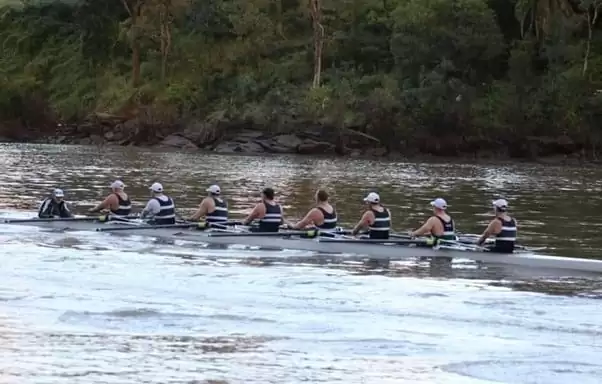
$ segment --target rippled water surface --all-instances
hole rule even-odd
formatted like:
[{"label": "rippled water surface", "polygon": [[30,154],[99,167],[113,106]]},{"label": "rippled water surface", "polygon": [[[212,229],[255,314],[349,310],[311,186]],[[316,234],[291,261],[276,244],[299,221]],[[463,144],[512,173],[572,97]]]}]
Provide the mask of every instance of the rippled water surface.
[{"label": "rippled water surface", "polygon": [[[28,227],[2,225],[0,231],[0,383],[198,383],[205,382],[252,383],[369,383],[532,384],[599,383],[602,376],[602,329],[599,296],[602,284],[598,278],[541,279],[536,272],[459,262],[452,265],[397,265],[391,272],[353,264],[319,265],[307,262],[318,256],[296,251],[274,252],[269,256],[288,255],[298,262],[254,262],[266,253],[219,247],[204,248],[182,241],[167,243],[136,236],[123,237],[91,232],[52,233]],[[257,199],[257,192],[265,185],[275,186],[289,216],[300,217],[310,205],[312,195],[317,187],[329,188],[344,224],[351,225],[360,217],[362,196],[374,188],[393,211],[397,230],[415,227],[428,215],[428,200],[438,196],[446,197],[460,230],[480,233],[488,219],[490,199],[502,196],[510,200],[519,224],[523,243],[550,246],[549,253],[576,256],[598,257],[602,244],[599,236],[600,170],[514,165],[502,166],[384,163],[359,160],[226,156],[104,148],[0,145],[0,215],[15,217],[29,215],[50,188],[62,186],[76,210],[83,212],[108,192],[107,186],[114,178],[123,178],[137,206],[144,205],[150,182],[162,181],[182,212],[190,212],[200,200],[207,185],[219,182],[234,211],[243,214]]]}]

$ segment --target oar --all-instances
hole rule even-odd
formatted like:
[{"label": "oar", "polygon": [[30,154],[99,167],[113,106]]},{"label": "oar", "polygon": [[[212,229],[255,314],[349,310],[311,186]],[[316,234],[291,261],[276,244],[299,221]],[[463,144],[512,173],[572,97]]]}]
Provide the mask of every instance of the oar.
[{"label": "oar", "polygon": [[127,231],[149,229],[173,229],[192,228],[200,230],[204,230],[210,228],[218,228],[227,229],[229,225],[235,225],[239,222],[211,223],[201,222],[195,223],[189,223],[171,224],[153,225],[145,224],[137,226],[122,226],[118,227],[114,226],[109,226],[96,228],[96,231],[101,232]]},{"label": "oar", "polygon": [[366,244],[373,244],[388,245],[392,244],[403,245],[410,245],[414,244],[419,245],[427,245],[427,241],[422,239],[390,239],[392,240],[386,239],[337,239],[321,237],[319,241],[321,242],[334,243],[343,243]]},{"label": "oar", "polygon": [[[480,236],[471,234],[460,234],[456,236],[460,239],[453,242],[458,243],[465,245],[474,245]],[[390,238],[401,239],[411,239],[410,235],[404,234],[395,234],[393,233],[389,235]],[[487,239],[486,244],[490,244],[495,241],[492,239]],[[422,236],[418,239],[424,239],[427,237]],[[450,241],[452,240],[447,240]]]},{"label": "oar", "polygon": [[321,235],[318,231],[314,230],[307,230],[303,231],[297,231],[275,232],[212,232],[207,235],[213,237],[230,237],[234,236],[239,237],[278,237],[301,236],[305,236],[311,238]]},{"label": "oar", "polygon": [[[3,219],[2,222],[5,223],[24,223],[49,222],[75,222],[96,221],[103,222],[107,221],[107,215],[102,215],[100,216],[74,217],[64,218],[42,218],[20,219]],[[134,219],[139,218],[136,216],[129,216],[123,219]],[[117,221],[122,221],[120,220],[114,220]]]},{"label": "oar", "polygon": [[403,239],[411,239],[411,236],[406,234],[400,234],[390,233],[389,236],[390,238]]}]

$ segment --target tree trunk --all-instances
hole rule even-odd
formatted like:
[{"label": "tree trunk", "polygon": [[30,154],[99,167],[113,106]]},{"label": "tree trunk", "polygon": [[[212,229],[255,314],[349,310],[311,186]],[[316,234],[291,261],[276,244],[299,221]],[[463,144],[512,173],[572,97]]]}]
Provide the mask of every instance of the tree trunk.
[{"label": "tree trunk", "polygon": [[171,42],[171,38],[169,20],[170,0],[166,0],[162,2],[160,12],[160,29],[161,71],[161,81],[164,82],[166,78],[167,66],[168,58]]},{"label": "tree trunk", "polygon": [[286,39],[286,37],[284,33],[283,20],[283,11],[282,0],[276,0],[276,7],[277,17],[276,28],[278,35],[284,39]]},{"label": "tree trunk", "polygon": [[[582,71],[582,75],[585,76],[587,72],[588,68],[589,57],[591,52],[591,44],[593,36],[593,30],[594,26],[597,21],[600,4],[596,0],[587,10],[586,14],[586,18],[588,30],[588,34],[587,38]],[[589,9],[593,7],[593,10]]]},{"label": "tree trunk", "polygon": [[134,87],[138,86],[140,82],[140,64],[141,66],[140,57],[139,30],[139,18],[144,0],[133,0],[133,4],[130,6],[128,0],[122,0],[122,4],[123,4],[130,17],[130,40],[131,54],[132,76],[131,82]]},{"label": "tree trunk", "polygon": [[313,24],[314,61],[312,88],[316,88],[320,86],[321,80],[322,55],[324,35],[324,28],[321,22],[321,0],[310,0],[310,8]]}]

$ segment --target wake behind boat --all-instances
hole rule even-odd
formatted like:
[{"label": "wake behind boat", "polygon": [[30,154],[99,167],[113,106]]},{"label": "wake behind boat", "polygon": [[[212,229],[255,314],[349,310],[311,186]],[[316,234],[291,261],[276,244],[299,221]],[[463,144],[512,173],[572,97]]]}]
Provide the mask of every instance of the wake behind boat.
[{"label": "wake behind boat", "polygon": [[317,230],[288,230],[277,232],[250,232],[248,226],[239,225],[235,222],[211,223],[185,223],[162,225],[149,225],[139,220],[123,221],[108,221],[106,216],[94,217],[55,219],[4,219],[4,225],[19,225],[32,226],[55,231],[91,231],[125,235],[136,235],[172,239],[182,239],[195,242],[224,245],[241,245],[263,249],[286,249],[308,251],[324,254],[349,255],[349,259],[366,258],[373,260],[394,261],[418,258],[458,258],[496,264],[504,264],[536,268],[587,272],[602,273],[602,261],[586,259],[538,255],[527,249],[517,249],[511,254],[499,254],[474,244],[474,237],[469,236],[453,241],[444,240],[434,245],[431,239],[402,238],[390,239],[365,239],[346,236],[347,231],[338,230],[325,232]]}]

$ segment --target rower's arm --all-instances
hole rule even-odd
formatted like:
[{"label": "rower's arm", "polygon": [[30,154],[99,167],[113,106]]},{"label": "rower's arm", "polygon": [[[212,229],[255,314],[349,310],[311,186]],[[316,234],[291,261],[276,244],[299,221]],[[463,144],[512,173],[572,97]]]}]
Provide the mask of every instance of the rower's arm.
[{"label": "rower's arm", "polygon": [[371,222],[373,215],[370,211],[365,211],[361,218],[352,231],[352,235],[356,236],[358,232],[363,229],[369,226]]},{"label": "rower's arm", "polygon": [[263,204],[260,203],[255,206],[251,212],[243,221],[243,225],[248,225],[254,220],[262,217],[264,213],[263,210]]},{"label": "rower's arm", "polygon": [[312,208],[306,215],[302,220],[292,226],[293,229],[302,229],[312,224],[315,224],[318,214],[319,216],[319,212],[316,208]]},{"label": "rower's arm", "polygon": [[432,233],[433,226],[434,222],[434,218],[430,217],[420,228],[412,232],[411,235],[413,237],[426,235]]},{"label": "rower's arm", "polygon": [[391,230],[393,228],[393,224],[391,211],[387,209],[389,216],[389,220],[390,224],[389,226]]},{"label": "rower's arm", "polygon": [[104,209],[108,209],[109,208],[116,203],[118,204],[117,198],[115,194],[111,194],[95,207],[89,210],[89,212],[93,213],[98,212]]},{"label": "rower's arm", "polygon": [[203,199],[199,205],[199,206],[196,212],[190,217],[188,221],[196,221],[200,220],[200,218],[205,216],[207,213],[209,208],[207,199]]},{"label": "rower's arm", "polygon": [[152,200],[149,200],[146,206],[143,210],[141,214],[141,218],[144,218],[148,216],[153,216],[157,214],[160,210],[160,204],[154,199],[150,199]]},{"label": "rower's arm", "polygon": [[501,223],[497,220],[493,219],[490,223],[477,242],[477,245],[482,245],[490,236],[498,234],[501,230]]}]

